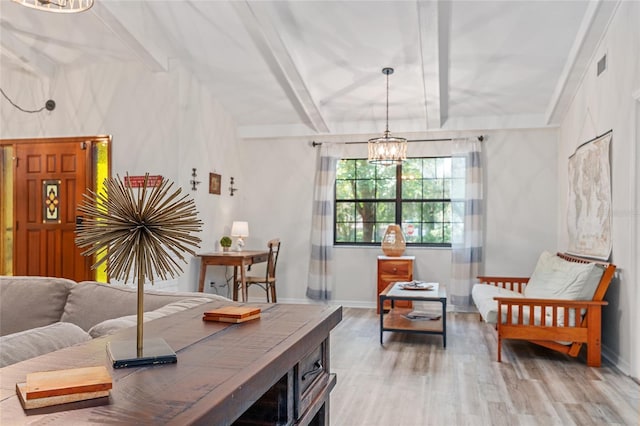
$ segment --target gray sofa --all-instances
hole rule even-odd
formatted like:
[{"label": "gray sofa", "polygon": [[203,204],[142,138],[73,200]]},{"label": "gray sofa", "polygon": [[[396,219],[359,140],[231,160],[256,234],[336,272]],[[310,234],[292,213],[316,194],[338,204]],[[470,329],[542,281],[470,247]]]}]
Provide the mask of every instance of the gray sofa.
[{"label": "gray sofa", "polygon": [[[127,327],[136,326],[137,294],[135,286],[120,286],[87,281],[80,283],[60,278],[38,277],[0,277],[0,368],[4,366],[106,335]],[[158,318],[214,300],[233,302],[221,296],[202,293],[184,293],[147,290],[144,298],[145,322]]]}]

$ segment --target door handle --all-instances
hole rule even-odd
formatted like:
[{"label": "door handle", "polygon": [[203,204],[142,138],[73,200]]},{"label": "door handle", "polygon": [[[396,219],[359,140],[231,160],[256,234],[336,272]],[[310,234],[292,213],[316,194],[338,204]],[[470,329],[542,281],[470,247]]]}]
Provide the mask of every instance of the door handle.
[{"label": "door handle", "polygon": [[83,222],[83,216],[79,215],[77,216],[76,216],[75,220],[76,226],[81,225]]}]

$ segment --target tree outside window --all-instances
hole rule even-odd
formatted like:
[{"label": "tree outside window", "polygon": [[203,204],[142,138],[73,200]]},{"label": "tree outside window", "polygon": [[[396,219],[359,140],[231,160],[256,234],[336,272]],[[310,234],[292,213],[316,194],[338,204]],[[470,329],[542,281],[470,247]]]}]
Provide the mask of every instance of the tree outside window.
[{"label": "tree outside window", "polygon": [[335,244],[360,245],[376,245],[380,243],[388,225],[396,223],[401,224],[408,245],[437,246],[451,246],[451,222],[462,218],[452,218],[451,199],[451,184],[454,179],[464,179],[464,169],[454,166],[450,157],[410,158],[398,166],[386,166],[370,164],[366,159],[344,159],[339,161],[336,176],[335,223]]}]

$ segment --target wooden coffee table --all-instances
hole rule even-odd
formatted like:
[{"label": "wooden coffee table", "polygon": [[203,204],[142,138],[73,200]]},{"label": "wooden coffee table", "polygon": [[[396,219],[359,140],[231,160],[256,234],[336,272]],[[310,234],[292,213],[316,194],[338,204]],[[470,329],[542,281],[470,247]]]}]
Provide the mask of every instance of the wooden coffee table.
[{"label": "wooden coffee table", "polygon": [[[406,290],[401,288],[401,283],[390,283],[379,295],[380,306],[384,306],[384,302],[389,300],[391,304],[391,309],[386,313],[381,308],[380,313],[380,343],[383,344],[383,332],[388,331],[425,334],[438,334],[443,336],[443,345],[446,349],[446,305],[447,299],[446,290],[441,286],[434,282],[432,290]],[[442,309],[440,315],[432,315],[428,317],[420,317],[412,319],[406,317],[414,310],[407,308],[395,308],[395,302],[399,300],[403,301],[422,302],[440,302]]]}]

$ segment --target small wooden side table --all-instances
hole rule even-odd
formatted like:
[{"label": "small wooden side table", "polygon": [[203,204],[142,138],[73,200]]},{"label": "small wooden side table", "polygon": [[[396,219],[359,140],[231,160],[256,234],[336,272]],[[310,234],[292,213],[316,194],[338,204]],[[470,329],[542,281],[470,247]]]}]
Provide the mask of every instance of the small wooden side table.
[{"label": "small wooden side table", "polygon": [[233,289],[233,300],[238,301],[238,289],[236,285],[238,273],[238,268],[240,269],[242,300],[246,303],[248,295],[245,272],[245,267],[258,263],[264,262],[268,261],[269,251],[232,251],[226,252],[200,253],[196,255],[201,259],[201,263],[198,287],[199,292],[204,292],[204,283],[207,265],[234,266]]},{"label": "small wooden side table", "polygon": [[[405,256],[393,257],[380,255],[377,259],[377,290],[376,295],[379,295],[390,283],[400,281],[413,281],[413,267],[416,256]],[[395,306],[410,308],[412,305],[410,301],[399,301]],[[389,310],[390,304],[388,301],[384,303],[384,309]],[[379,315],[381,307],[379,299],[378,298],[377,312]]]}]

